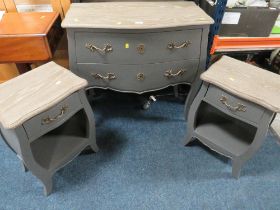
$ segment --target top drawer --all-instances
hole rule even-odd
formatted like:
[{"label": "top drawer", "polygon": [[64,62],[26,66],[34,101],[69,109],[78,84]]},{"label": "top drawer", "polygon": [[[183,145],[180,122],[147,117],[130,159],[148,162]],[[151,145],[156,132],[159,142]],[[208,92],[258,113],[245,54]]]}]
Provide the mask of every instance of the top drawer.
[{"label": "top drawer", "polygon": [[67,120],[82,108],[81,102],[79,97],[79,93],[75,92],[54,106],[47,110],[35,116],[24,123],[23,125],[26,132],[30,141],[32,141],[36,139],[57,127]]},{"label": "top drawer", "polygon": [[209,103],[219,108],[225,112],[229,112],[234,115],[235,115],[244,120],[258,124],[262,118],[263,114],[264,114],[265,108],[262,107],[258,105],[248,101],[240,98],[221,89],[213,85],[210,85],[207,92],[204,100],[205,100]]},{"label": "top drawer", "polygon": [[76,63],[101,63],[108,64],[112,63],[117,64],[132,64],[155,63],[187,59],[196,59],[200,57],[201,29],[196,29],[194,30],[187,30],[167,32],[145,33],[125,34],[127,33],[101,33],[79,32],[75,32],[76,48]]}]

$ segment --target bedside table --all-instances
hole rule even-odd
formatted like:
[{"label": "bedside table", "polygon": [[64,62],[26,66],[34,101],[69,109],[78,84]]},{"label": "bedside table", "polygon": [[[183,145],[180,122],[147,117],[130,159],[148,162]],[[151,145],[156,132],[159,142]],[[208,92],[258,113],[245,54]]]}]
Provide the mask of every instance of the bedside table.
[{"label": "bedside table", "polygon": [[209,27],[214,22],[206,13],[192,2],[176,1],[171,2],[118,2],[76,3],[72,4],[62,23],[62,27],[67,29],[68,42],[69,48],[70,70],[82,77],[88,80],[90,87],[97,88],[110,89],[123,92],[128,92],[140,94],[165,88],[166,87],[183,83],[191,85],[191,92],[187,103],[187,107],[189,106],[197,92],[201,84],[198,76],[205,70]]},{"label": "bedside table", "polygon": [[219,61],[215,63],[205,72],[200,77],[204,81],[203,85],[193,103],[188,116],[187,138],[184,144],[186,145],[194,139],[197,139],[213,150],[232,159],[233,166],[232,170],[232,174],[235,178],[239,177],[242,166],[258,151],[264,140],[267,132],[276,112],[280,112],[280,76],[259,68],[234,59],[224,55]]},{"label": "bedside table", "polygon": [[98,147],[96,143],[94,115],[86,97],[84,87],[88,86],[86,80],[78,77],[68,70],[52,62],[50,62],[35,69],[1,84],[0,87],[0,133],[3,139],[16,154],[25,170],[28,170],[43,183],[45,195],[49,195],[52,191],[53,185],[52,178],[56,171],[62,168],[70,162],[83,151],[86,147],[90,146],[93,151],[98,152]]}]

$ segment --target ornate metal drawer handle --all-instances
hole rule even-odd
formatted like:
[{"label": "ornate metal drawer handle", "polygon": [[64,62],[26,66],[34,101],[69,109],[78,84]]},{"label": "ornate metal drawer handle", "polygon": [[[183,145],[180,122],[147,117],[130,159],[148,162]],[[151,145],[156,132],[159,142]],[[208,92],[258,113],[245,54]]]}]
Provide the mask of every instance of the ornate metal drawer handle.
[{"label": "ornate metal drawer handle", "polygon": [[174,42],[168,43],[167,48],[170,49],[178,49],[186,47],[188,47],[191,43],[189,40],[182,43],[183,44],[176,45]]},{"label": "ornate metal drawer handle", "polygon": [[88,43],[87,44],[86,42],[85,47],[91,51],[91,52],[95,52],[96,51],[102,54],[105,54],[113,51],[113,49],[111,45],[109,44],[105,44],[103,49],[100,48],[92,44]]},{"label": "ornate metal drawer handle", "polygon": [[142,81],[146,78],[145,77],[144,73],[138,73],[137,76],[137,80]]},{"label": "ornate metal drawer handle", "polygon": [[96,79],[108,80],[112,80],[117,79],[117,78],[114,73],[107,73],[107,76],[104,76],[98,73],[92,73],[92,76]]},{"label": "ornate metal drawer handle", "polygon": [[173,78],[178,76],[182,76],[186,71],[187,70],[181,69],[179,70],[175,73],[174,74],[172,69],[170,69],[166,71],[164,75],[165,77],[169,78]]},{"label": "ornate metal drawer handle", "polygon": [[49,117],[44,118],[41,120],[41,124],[44,125],[49,124],[61,118],[66,112],[68,108],[67,106],[63,106],[60,111],[60,112],[57,116],[53,117],[47,116]]},{"label": "ornate metal drawer handle", "polygon": [[247,109],[246,106],[240,103],[237,104],[237,106],[233,106],[229,104],[228,104],[227,100],[228,100],[226,96],[222,96],[220,99],[221,103],[225,105],[227,108],[228,109],[231,111],[238,112],[236,111],[246,112]]}]

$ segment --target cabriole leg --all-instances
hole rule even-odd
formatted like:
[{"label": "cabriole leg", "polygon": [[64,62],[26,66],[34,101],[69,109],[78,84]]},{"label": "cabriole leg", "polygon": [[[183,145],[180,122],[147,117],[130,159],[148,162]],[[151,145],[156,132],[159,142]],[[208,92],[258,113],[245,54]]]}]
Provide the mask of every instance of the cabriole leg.
[{"label": "cabriole leg", "polygon": [[42,182],[44,186],[44,192],[45,196],[47,196],[51,194],[52,192],[53,186],[52,177],[48,177],[40,180],[42,181]]}]

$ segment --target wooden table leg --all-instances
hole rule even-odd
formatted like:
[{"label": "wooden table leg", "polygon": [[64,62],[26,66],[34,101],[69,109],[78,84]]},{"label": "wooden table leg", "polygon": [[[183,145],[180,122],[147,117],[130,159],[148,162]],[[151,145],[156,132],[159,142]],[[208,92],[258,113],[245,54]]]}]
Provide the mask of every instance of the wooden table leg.
[{"label": "wooden table leg", "polygon": [[28,63],[16,63],[17,68],[20,74],[22,74],[27,72],[31,70],[31,65]]}]

